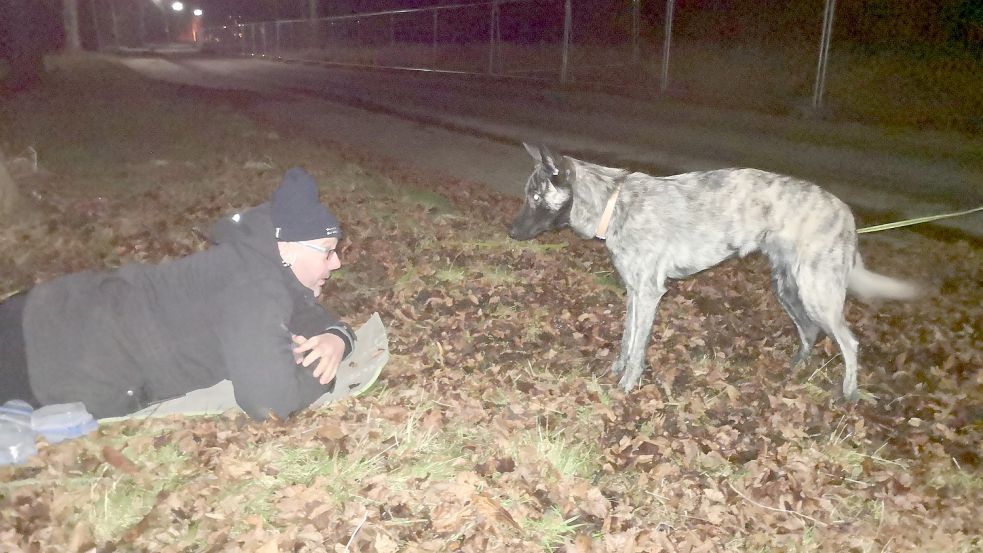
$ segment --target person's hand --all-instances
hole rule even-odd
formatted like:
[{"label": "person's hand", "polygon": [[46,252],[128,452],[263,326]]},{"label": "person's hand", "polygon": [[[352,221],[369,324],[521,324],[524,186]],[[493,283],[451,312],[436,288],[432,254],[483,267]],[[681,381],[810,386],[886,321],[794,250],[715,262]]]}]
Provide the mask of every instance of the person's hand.
[{"label": "person's hand", "polygon": [[319,379],[320,384],[327,385],[335,376],[345,351],[345,343],[340,337],[332,333],[325,333],[308,338],[297,335],[292,335],[292,339],[295,345],[293,352],[295,361],[303,366],[308,367],[316,361],[319,361],[313,372],[313,376]]}]

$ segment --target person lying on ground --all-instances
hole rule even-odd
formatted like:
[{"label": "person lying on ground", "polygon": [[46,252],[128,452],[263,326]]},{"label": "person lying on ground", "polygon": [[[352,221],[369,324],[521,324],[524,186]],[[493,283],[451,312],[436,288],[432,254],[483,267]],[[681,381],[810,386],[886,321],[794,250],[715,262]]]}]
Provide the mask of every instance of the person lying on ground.
[{"label": "person lying on ground", "polygon": [[283,420],[331,390],[340,362],[353,351],[355,337],[351,329],[315,301],[329,276],[342,265],[337,250],[343,232],[335,215],[320,202],[317,183],[305,170],[298,168],[288,170],[269,202],[219,221],[211,230],[212,247],[161,265],[133,263],[112,271],[87,271],[55,278],[0,302],[0,403],[8,399],[22,399],[35,406],[81,401],[96,418],[127,415],[153,403],[168,400],[229,378],[233,384],[236,402],[252,418],[262,420],[272,415]]}]

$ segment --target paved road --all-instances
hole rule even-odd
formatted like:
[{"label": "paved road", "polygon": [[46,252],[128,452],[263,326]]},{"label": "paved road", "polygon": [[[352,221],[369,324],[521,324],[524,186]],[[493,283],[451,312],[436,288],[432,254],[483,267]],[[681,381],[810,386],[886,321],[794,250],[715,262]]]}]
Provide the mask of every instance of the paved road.
[{"label": "paved road", "polygon": [[[531,83],[427,73],[369,70],[245,59],[183,56],[123,58],[128,66],[151,78],[200,86],[254,90],[268,99],[260,112],[301,132],[339,142],[452,176],[482,182],[510,194],[518,194],[532,164],[519,144],[522,140],[547,143],[566,153],[603,163],[663,174],[730,166],[752,166],[807,178],[825,186],[858,209],[911,217],[983,205],[983,139],[953,134],[907,131],[889,132],[863,126],[722,111],[676,103],[644,101],[595,91],[559,91]],[[982,214],[944,223],[983,239]]]}]

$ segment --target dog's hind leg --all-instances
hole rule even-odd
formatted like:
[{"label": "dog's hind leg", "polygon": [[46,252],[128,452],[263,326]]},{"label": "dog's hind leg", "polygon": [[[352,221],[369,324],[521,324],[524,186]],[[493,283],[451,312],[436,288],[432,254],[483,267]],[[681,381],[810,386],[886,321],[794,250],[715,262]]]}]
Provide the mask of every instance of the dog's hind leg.
[{"label": "dog's hind leg", "polygon": [[820,327],[810,319],[799,297],[797,287],[794,281],[785,270],[775,267],[772,272],[772,282],[778,301],[791,318],[796,327],[800,340],[800,349],[791,361],[790,367],[794,368],[805,361],[808,357],[820,331]]},{"label": "dog's hind leg", "polygon": [[842,387],[844,398],[850,401],[856,401],[858,398],[858,386],[857,382],[858,362],[857,358],[858,342],[847,326],[846,321],[841,314],[839,320],[827,332],[831,334],[835,339],[844,357],[845,373]]},{"label": "dog's hind leg", "polygon": [[842,387],[844,398],[854,402],[857,398],[857,375],[858,367],[857,356],[858,342],[848,327],[843,312],[846,290],[846,278],[845,271],[836,271],[834,266],[820,271],[800,271],[798,282],[799,294],[808,316],[819,325],[824,332],[836,341],[843,356],[845,371]]},{"label": "dog's hind leg", "polygon": [[631,296],[629,312],[625,322],[625,336],[618,362],[625,372],[619,382],[620,387],[626,392],[631,390],[637,386],[645,367],[645,354],[651,337],[652,327],[660,299],[666,291],[663,281],[656,283],[650,282],[630,292]]}]

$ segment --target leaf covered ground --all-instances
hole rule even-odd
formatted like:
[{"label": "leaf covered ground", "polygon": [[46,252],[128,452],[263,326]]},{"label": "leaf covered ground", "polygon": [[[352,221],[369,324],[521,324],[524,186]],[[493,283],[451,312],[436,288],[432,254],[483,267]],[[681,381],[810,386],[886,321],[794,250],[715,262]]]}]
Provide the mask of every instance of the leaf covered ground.
[{"label": "leaf covered ground", "polygon": [[[512,242],[504,232],[519,203],[471,183],[436,178],[331,144],[309,142],[244,116],[252,99],[141,82],[92,60],[61,64],[51,80],[80,84],[76,93],[57,86],[1,104],[9,125],[0,137],[8,154],[33,146],[44,173],[15,173],[32,215],[0,225],[0,296],[67,272],[138,262],[162,262],[205,247],[199,233],[226,212],[265,201],[285,169],[302,164],[322,182],[322,196],[347,227],[343,266],[327,287],[323,302],[357,324],[377,310],[389,328],[393,358],[371,393],[284,421],[259,424],[234,416],[172,418],[105,424],[88,438],[39,447],[40,454],[25,466],[0,469],[0,550],[27,551],[679,551],[976,551],[981,550],[983,425],[983,253],[965,241],[940,241],[904,231],[861,238],[867,267],[927,285],[927,295],[912,303],[848,304],[847,316],[861,344],[861,402],[850,407],[836,397],[843,369],[834,344],[823,338],[808,365],[790,372],[787,365],[796,347],[795,331],[770,291],[767,264],[758,256],[732,261],[672,286],[660,307],[641,387],[626,396],[607,371],[619,349],[625,296],[602,245],[557,232],[530,242]],[[95,83],[78,74],[79,66],[103,77]]]}]

